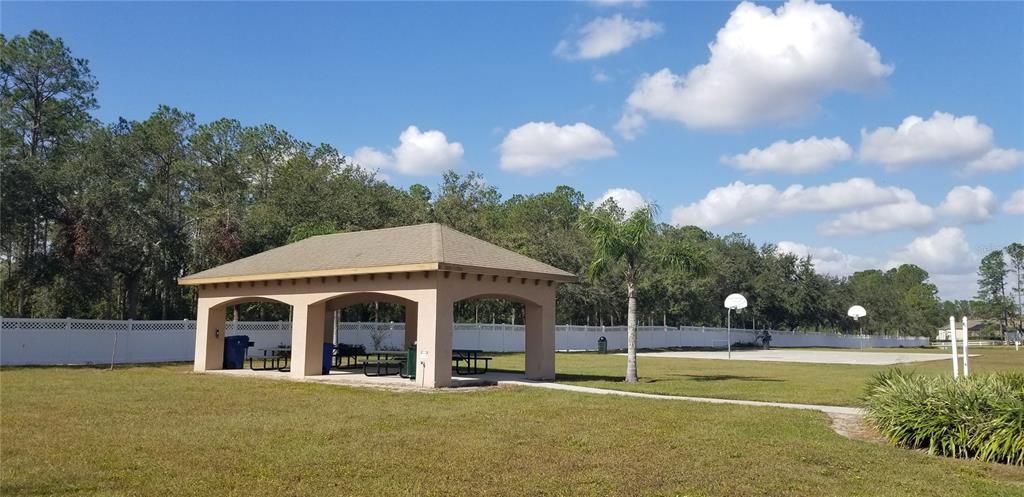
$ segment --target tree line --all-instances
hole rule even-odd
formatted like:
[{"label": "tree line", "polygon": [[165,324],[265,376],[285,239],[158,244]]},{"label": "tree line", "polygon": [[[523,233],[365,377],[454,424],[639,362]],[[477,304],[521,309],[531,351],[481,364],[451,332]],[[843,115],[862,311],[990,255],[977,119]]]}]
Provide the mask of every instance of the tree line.
[{"label": "tree line", "polygon": [[[314,235],[437,222],[580,275],[580,282],[558,289],[558,324],[622,325],[626,322],[625,271],[622,267],[589,274],[596,250],[579,224],[598,210],[621,220],[628,216],[612,201],[597,206],[569,185],[548,192],[505,196],[476,173],[447,172],[437,185],[398,188],[355,164],[329,144],[310,144],[270,124],[246,125],[230,117],[201,123],[189,112],[161,105],[145,119],[101,123],[92,116],[98,84],[85,59],[75,57],[62,40],[35,30],[25,36],[0,37],[0,144],[2,148],[0,252],[0,315],[9,316],[158,319],[181,319],[195,316],[195,290],[177,285],[176,278]],[[724,325],[723,298],[734,291],[746,295],[751,306],[733,322],[740,327],[835,331],[929,335],[942,326],[951,308],[974,305],[992,314],[992,298],[967,303],[941,302],[924,269],[911,265],[858,272],[848,277],[817,274],[811,260],[783,252],[772,244],[757,245],[741,233],[719,236],[692,226],[680,227],[660,224],[650,243],[666,254],[682,244],[707,254],[707,270],[697,275],[669,264],[646,269],[635,286],[639,324],[668,325]],[[505,301],[483,300],[457,303],[456,316],[459,321],[522,322],[522,308]],[[345,319],[390,321],[400,319],[401,310],[383,304],[347,308]],[[235,315],[243,319],[279,319],[288,311],[268,304],[237,305]],[[856,324],[845,313],[853,303],[868,308],[869,318]],[[1004,321],[1018,315],[1019,305],[1002,305],[996,312]],[[1005,287],[998,303],[1013,302]]]}]

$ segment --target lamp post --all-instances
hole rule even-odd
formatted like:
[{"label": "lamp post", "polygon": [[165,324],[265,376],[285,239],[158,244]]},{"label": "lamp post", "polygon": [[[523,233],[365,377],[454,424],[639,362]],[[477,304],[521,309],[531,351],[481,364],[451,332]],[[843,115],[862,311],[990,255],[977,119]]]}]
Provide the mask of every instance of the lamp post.
[{"label": "lamp post", "polygon": [[962,358],[963,362],[963,366],[962,370],[964,378],[967,378],[969,374],[968,355],[968,318],[965,316],[962,317],[963,337],[962,345],[963,349]]},{"label": "lamp post", "polygon": [[958,364],[959,360],[957,356],[957,348],[956,325],[954,316],[950,316],[949,320],[950,326],[951,354],[953,369],[953,375],[954,379],[959,378],[959,366]]},{"label": "lamp post", "polygon": [[731,312],[734,310],[738,312],[747,306],[747,302],[744,296],[737,293],[730,294],[725,300],[724,305],[728,310],[727,313],[727,357],[731,360]]}]

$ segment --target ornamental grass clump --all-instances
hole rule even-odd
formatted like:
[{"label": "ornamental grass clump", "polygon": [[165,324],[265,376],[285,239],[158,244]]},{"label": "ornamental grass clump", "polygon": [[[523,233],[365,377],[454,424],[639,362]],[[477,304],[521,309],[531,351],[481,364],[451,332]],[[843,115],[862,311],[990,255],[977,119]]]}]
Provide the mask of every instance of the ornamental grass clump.
[{"label": "ornamental grass clump", "polygon": [[1024,465],[1024,374],[1015,372],[980,375],[957,379],[946,376],[931,376],[917,375],[897,369],[877,373],[869,382],[865,399],[868,419],[893,443],[903,447],[926,449],[933,454],[1018,465]]}]

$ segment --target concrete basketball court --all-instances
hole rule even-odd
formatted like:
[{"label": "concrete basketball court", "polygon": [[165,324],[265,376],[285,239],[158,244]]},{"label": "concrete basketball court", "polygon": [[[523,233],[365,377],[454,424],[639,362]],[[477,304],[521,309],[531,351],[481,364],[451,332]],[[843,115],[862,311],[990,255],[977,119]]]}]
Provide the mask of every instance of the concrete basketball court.
[{"label": "concrete basketball court", "polygon": [[[839,364],[862,365],[888,365],[943,360],[950,361],[950,355],[938,353],[836,351],[795,349],[774,349],[770,350],[733,350],[731,360],[752,361]],[[637,353],[638,356],[649,357],[703,359],[728,359],[728,352],[724,351],[674,351]]]}]

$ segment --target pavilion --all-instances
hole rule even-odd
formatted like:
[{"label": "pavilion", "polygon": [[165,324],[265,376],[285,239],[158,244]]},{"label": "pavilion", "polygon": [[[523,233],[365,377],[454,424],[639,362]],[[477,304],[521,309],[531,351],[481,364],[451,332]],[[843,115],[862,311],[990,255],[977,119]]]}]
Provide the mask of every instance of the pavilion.
[{"label": "pavilion", "polygon": [[195,371],[222,370],[226,308],[245,302],[266,301],[292,305],[291,375],[298,377],[321,375],[323,344],[333,342],[332,311],[356,304],[372,302],[390,302],[405,306],[406,344],[417,343],[417,383],[430,387],[446,387],[452,382],[453,303],[470,298],[505,298],[525,305],[526,377],[532,379],[555,379],[555,296],[558,283],[575,281],[575,275],[438,224],[418,225],[312,237],[181,278],[179,284],[197,287],[198,295],[195,358]]}]

